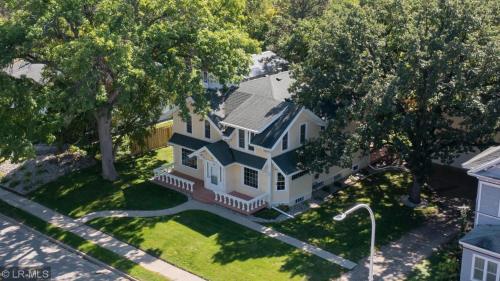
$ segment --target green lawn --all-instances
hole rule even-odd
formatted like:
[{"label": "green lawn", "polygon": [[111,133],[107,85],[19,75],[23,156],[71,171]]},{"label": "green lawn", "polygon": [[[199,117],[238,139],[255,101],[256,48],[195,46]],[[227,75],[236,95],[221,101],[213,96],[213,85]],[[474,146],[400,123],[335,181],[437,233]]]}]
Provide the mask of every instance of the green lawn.
[{"label": "green lawn", "polygon": [[416,265],[414,270],[408,277],[408,281],[430,280],[434,281],[459,280],[460,274],[460,266],[462,250],[459,245],[457,237],[444,245],[436,251],[428,258]]},{"label": "green lawn", "polygon": [[436,211],[436,207],[418,208],[414,210],[401,205],[399,197],[407,192],[407,187],[412,183],[409,174],[397,172],[388,172],[371,176],[351,187],[337,193],[331,201],[323,204],[320,208],[311,210],[293,219],[278,223],[268,224],[274,228],[291,236],[318,246],[333,253],[340,255],[353,261],[357,261],[369,254],[369,245],[371,229],[368,213],[364,210],[360,210],[350,215],[343,222],[336,222],[332,220],[333,217],[356,203],[361,202],[370,204],[376,216],[376,242],[378,246],[397,239],[410,230],[423,224],[427,215]]},{"label": "green lawn", "polygon": [[156,273],[149,271],[142,267],[112,252],[69,232],[52,225],[30,214],[9,205],[0,200],[0,213],[10,217],[45,234],[70,246],[124,272],[140,280],[157,281],[168,281],[168,279]]},{"label": "green lawn", "polygon": [[210,213],[199,211],[188,211],[173,216],[157,218],[102,218],[89,222],[93,227],[97,228],[182,268],[200,275],[209,280],[274,280],[327,280],[338,275],[342,272],[340,267],[317,257],[308,255],[301,251],[277,240],[268,237]]},{"label": "green lawn", "polygon": [[153,169],[167,162],[172,162],[172,147],[154,151],[140,157],[124,159],[115,164],[122,178],[114,183],[101,179],[100,170],[100,164],[78,172],[72,173],[42,187],[28,195],[31,199],[62,213],[75,217],[80,217],[93,211],[122,209],[137,210],[149,210],[169,208],[184,202],[187,200],[186,196],[149,182]]}]

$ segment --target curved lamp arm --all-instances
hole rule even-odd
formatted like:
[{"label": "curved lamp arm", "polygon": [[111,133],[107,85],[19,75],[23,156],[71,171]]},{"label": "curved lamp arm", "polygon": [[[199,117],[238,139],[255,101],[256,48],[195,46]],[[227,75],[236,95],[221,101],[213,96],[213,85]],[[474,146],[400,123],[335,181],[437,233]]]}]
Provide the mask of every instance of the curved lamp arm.
[{"label": "curved lamp arm", "polygon": [[370,260],[369,277],[369,281],[373,281],[373,269],[374,255],[375,235],[376,225],[374,213],[368,204],[361,203],[354,206],[344,212],[341,213],[337,215],[333,218],[335,221],[340,221],[344,220],[347,216],[348,215],[359,209],[363,208],[367,210],[368,211],[370,216],[372,229],[371,234]]}]

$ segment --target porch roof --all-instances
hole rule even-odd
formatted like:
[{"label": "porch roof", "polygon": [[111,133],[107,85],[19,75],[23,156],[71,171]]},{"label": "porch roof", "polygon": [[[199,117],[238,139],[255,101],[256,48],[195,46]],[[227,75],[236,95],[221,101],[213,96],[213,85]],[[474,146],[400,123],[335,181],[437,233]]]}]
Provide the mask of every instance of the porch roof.
[{"label": "porch roof", "polygon": [[478,225],[471,231],[464,236],[460,241],[461,243],[466,244],[480,248],[495,253],[500,254],[500,225]]},{"label": "porch roof", "polygon": [[204,147],[209,150],[216,159],[224,166],[231,165],[229,164],[237,163],[257,169],[261,169],[265,166],[266,159],[247,153],[230,148],[228,144],[224,141],[221,140],[207,145]]},{"label": "porch roof", "polygon": [[272,158],[273,162],[285,173],[288,175],[291,174],[300,170],[297,166],[298,161],[297,156],[297,149],[295,149]]},{"label": "porch roof", "polygon": [[197,150],[209,144],[209,142],[187,136],[182,134],[176,133],[174,133],[168,142],[174,144],[185,147],[190,149]]}]

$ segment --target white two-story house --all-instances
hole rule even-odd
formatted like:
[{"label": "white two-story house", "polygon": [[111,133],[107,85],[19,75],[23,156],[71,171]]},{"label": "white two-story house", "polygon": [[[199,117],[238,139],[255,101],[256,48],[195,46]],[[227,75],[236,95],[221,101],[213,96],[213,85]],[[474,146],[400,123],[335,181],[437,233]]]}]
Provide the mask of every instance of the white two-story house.
[{"label": "white two-story house", "polygon": [[291,94],[288,90],[292,82],[288,72],[282,72],[277,74],[254,79],[243,82],[236,88],[225,94],[215,94],[212,99],[212,110],[206,117],[191,113],[189,120],[183,120],[178,112],[174,113],[174,133],[168,143],[174,148],[174,164],[168,171],[160,169],[156,171],[155,181],[192,193],[194,198],[219,204],[247,214],[252,213],[265,207],[280,205],[293,205],[310,198],[314,189],[345,177],[368,164],[368,156],[356,157],[349,168],[332,167],[327,174],[313,174],[306,170],[299,169],[297,165],[296,150],[312,138],[317,137],[326,123],[309,110],[290,101]]},{"label": "white two-story house", "polygon": [[468,161],[461,165],[468,170],[468,174],[477,178],[479,182],[477,195],[474,225],[474,229],[467,234],[459,241],[463,248],[461,271],[460,280],[489,281],[500,281],[500,146],[490,148]]}]

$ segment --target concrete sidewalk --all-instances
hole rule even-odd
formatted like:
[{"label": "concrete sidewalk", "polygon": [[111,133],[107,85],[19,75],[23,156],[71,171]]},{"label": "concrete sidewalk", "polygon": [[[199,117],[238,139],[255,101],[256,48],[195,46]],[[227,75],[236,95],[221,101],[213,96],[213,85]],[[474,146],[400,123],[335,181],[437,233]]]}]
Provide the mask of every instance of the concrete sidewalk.
[{"label": "concrete sidewalk", "polygon": [[[374,264],[374,280],[381,280],[385,281],[392,280],[405,280],[407,275],[413,271],[416,265],[429,256],[441,245],[451,240],[459,231],[459,225],[450,214],[442,214],[432,219],[422,226],[409,232],[398,240],[381,247],[381,249],[375,253]],[[367,280],[369,271],[369,256],[360,262],[360,265],[353,270],[342,275],[337,281],[362,280]],[[452,210],[447,211],[452,213]]]},{"label": "concrete sidewalk", "polygon": [[171,280],[188,281],[200,281],[204,279],[174,266],[160,259],[154,257],[139,249],[118,240],[113,237],[103,233],[85,225],[81,222],[60,214],[35,202],[0,188],[0,199],[13,206],[23,210],[33,215],[58,227],[77,235],[113,252],[134,262],[149,270],[160,274]]}]

